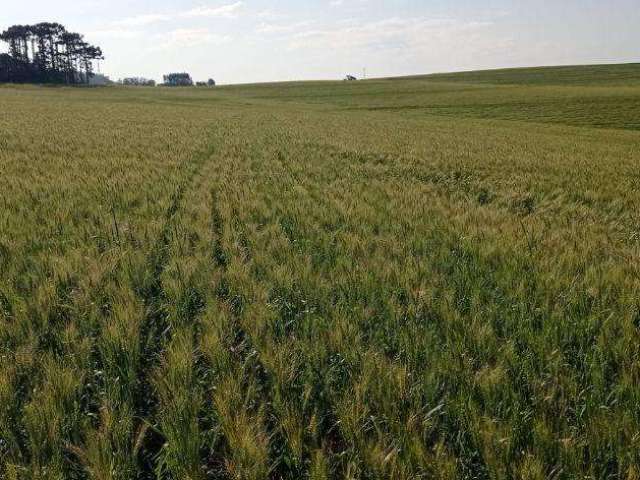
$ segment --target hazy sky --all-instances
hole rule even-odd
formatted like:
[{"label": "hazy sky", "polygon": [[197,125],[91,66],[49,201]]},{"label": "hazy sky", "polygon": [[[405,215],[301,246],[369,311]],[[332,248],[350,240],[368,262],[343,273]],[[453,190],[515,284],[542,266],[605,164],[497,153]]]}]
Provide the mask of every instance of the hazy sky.
[{"label": "hazy sky", "polygon": [[168,71],[189,71],[197,81],[213,77],[220,83],[281,80],[342,78],[347,72],[361,76],[365,66],[369,77],[514,66],[640,61],[640,0],[238,0],[32,0],[20,2],[1,0],[0,30],[12,24],[56,21],[85,35],[87,40],[102,47],[107,57],[100,69],[115,79],[125,76],[143,76],[158,79]]}]

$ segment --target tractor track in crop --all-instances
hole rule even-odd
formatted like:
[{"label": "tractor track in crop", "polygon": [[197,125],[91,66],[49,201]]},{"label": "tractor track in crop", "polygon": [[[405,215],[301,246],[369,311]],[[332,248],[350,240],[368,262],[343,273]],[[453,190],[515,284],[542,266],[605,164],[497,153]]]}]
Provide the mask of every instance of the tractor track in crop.
[{"label": "tractor track in crop", "polygon": [[[148,267],[151,272],[150,280],[138,288],[136,292],[143,302],[146,310],[141,333],[143,364],[142,370],[139,375],[139,383],[135,397],[136,401],[135,408],[136,416],[142,421],[153,427],[154,418],[158,407],[158,401],[152,381],[152,373],[159,365],[164,351],[172,335],[171,328],[168,321],[167,298],[162,282],[162,276],[171,259],[170,248],[174,233],[175,223],[187,191],[192,188],[207,161],[213,153],[214,148],[211,144],[189,162],[189,171],[183,181],[179,184],[171,195],[171,201],[165,212],[164,222],[159,235],[147,258]],[[155,478],[155,462],[164,442],[162,435],[154,428],[150,428],[143,441],[140,462],[140,478]]]}]

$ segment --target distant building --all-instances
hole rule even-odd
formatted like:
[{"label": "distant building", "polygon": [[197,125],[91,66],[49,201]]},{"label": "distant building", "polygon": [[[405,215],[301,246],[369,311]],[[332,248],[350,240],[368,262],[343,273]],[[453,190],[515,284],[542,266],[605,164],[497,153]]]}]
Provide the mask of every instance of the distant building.
[{"label": "distant building", "polygon": [[94,86],[101,86],[110,85],[114,83],[114,82],[110,80],[108,76],[101,74],[94,74],[89,77],[89,82],[88,80],[89,85]]},{"label": "distant building", "polygon": [[344,80],[345,81],[357,81],[357,78],[355,76],[351,75],[347,75]]}]

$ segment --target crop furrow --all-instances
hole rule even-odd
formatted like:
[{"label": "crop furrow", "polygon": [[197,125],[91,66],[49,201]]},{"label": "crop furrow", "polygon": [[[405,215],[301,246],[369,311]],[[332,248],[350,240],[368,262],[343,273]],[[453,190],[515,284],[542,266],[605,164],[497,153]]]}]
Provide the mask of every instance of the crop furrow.
[{"label": "crop furrow", "polygon": [[[88,447],[84,453],[84,459],[90,464],[99,460],[100,448],[113,448],[106,445],[116,443],[120,456],[115,459],[117,468],[122,468],[124,472],[136,472],[140,478],[155,478],[156,460],[164,442],[155,425],[154,418],[158,405],[158,400],[154,386],[153,373],[159,366],[164,351],[172,335],[168,314],[168,301],[162,278],[167,266],[171,260],[171,248],[175,235],[183,199],[212,151],[209,147],[186,163],[187,172],[172,193],[164,215],[162,227],[145,260],[139,264],[130,266],[131,295],[126,294],[116,305],[122,311],[116,312],[112,322],[112,331],[106,330],[98,343],[99,356],[97,368],[103,376],[99,381],[105,399],[97,399],[95,403],[100,405],[98,431],[90,432]],[[115,428],[120,421],[120,430],[125,429],[125,433],[108,431]],[[98,459],[86,458],[92,452]],[[105,466],[93,465],[99,469]]]}]

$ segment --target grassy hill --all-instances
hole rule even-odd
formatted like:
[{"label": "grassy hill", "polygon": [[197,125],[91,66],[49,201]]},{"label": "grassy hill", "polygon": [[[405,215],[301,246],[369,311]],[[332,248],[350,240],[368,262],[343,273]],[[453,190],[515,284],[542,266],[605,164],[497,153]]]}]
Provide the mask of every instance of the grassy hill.
[{"label": "grassy hill", "polygon": [[[413,77],[404,77],[404,79],[425,79],[448,82],[481,83],[495,85],[563,85],[574,86],[578,85],[587,86],[624,86],[640,84],[640,62],[639,63],[625,64],[548,67],[516,68],[437,74]],[[393,80],[402,80],[401,77]]]},{"label": "grassy hill", "polygon": [[640,64],[571,67],[549,67],[471,72],[373,80],[355,83],[333,82],[310,82],[224,87],[224,91],[255,99],[332,105],[359,110],[389,110],[395,113],[415,116],[442,115],[458,117],[512,120],[640,130],[640,120],[638,116],[640,84]]},{"label": "grassy hill", "polygon": [[383,478],[504,479],[638,478],[640,467],[640,241],[638,207],[640,201],[640,66],[625,65],[483,72],[355,82],[314,82],[234,86],[213,89],[0,87],[0,354],[0,478],[143,479]]}]

